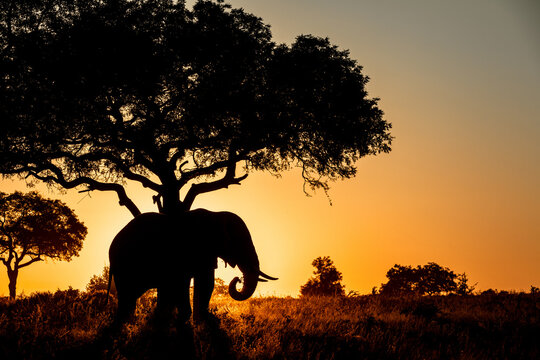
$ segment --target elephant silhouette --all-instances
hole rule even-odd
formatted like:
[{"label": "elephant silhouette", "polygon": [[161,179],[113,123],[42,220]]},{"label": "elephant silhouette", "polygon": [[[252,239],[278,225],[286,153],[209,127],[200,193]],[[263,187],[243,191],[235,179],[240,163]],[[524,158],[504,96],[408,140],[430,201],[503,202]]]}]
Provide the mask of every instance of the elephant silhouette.
[{"label": "elephant silhouette", "polygon": [[133,315],[137,299],[148,289],[157,288],[157,308],[162,311],[170,311],[177,307],[179,321],[187,321],[191,314],[189,289],[192,277],[194,281],[193,308],[193,317],[196,322],[207,317],[209,303],[214,287],[214,272],[217,267],[218,256],[233,267],[238,266],[243,275],[242,287],[239,291],[236,285],[241,281],[237,276],[229,283],[229,294],[233,299],[241,301],[251,297],[260,281],[278,280],[265,274],[260,270],[258,257],[248,229],[243,220],[238,216],[229,212],[213,212],[203,209],[197,209],[178,215],[169,215],[158,213],[144,213],[131,220],[114,238],[109,249],[110,270],[109,275],[109,291],[113,278],[116,286],[118,299],[117,320],[120,324]]}]

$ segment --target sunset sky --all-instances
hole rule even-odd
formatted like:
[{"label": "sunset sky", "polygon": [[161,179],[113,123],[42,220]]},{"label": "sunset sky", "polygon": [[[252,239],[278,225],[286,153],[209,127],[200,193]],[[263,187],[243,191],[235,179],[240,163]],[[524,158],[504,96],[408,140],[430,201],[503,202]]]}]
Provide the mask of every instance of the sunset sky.
[{"label": "sunset sky", "polygon": [[[271,25],[275,41],[290,43],[301,33],[329,37],[331,42],[350,52],[371,79],[368,88],[370,96],[378,97],[386,119],[393,124],[393,149],[390,153],[359,160],[357,178],[330,184],[329,200],[322,191],[309,198],[303,194],[300,171],[288,171],[279,179],[264,173],[253,173],[239,186],[200,196],[193,206],[214,210],[229,210],[242,217],[251,231],[263,271],[280,280],[259,285],[258,294],[297,296],[300,288],[312,274],[311,262],[318,256],[330,256],[342,274],[346,289],[366,293],[385,281],[385,272],[395,264],[417,266],[432,261],[460,273],[466,272],[472,284],[478,283],[477,289],[529,290],[531,285],[540,286],[540,5],[537,1],[509,0],[442,1],[426,0],[324,0],[232,0],[231,4],[255,14]],[[20,271],[17,293],[63,289],[69,286],[84,289],[90,278],[108,264],[108,248],[113,237],[131,218],[129,211],[119,205],[115,194],[95,192],[89,194],[72,191],[62,194],[37,186],[44,196],[64,200],[88,227],[89,232],[80,256],[69,263],[48,261],[34,264]],[[137,185],[131,185],[127,190],[142,211],[155,211],[150,195]],[[28,190],[22,181],[1,180],[0,191]],[[8,294],[6,268],[0,267],[0,296]],[[219,269],[218,276],[230,281],[235,270]]]}]

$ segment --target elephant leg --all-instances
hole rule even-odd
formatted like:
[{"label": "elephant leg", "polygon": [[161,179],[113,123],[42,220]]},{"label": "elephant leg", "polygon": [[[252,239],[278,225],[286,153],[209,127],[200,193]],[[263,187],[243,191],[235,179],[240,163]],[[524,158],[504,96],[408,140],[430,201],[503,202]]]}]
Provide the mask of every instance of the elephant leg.
[{"label": "elephant leg", "polygon": [[136,305],[137,297],[131,294],[127,293],[122,293],[118,292],[118,303],[117,316],[116,318],[118,323],[121,324],[132,319],[135,311]]},{"label": "elephant leg", "polygon": [[171,315],[175,305],[175,295],[174,290],[169,286],[161,286],[163,287],[158,287],[157,292],[157,298],[156,315],[161,319],[169,319]]},{"label": "elephant leg", "polygon": [[191,316],[192,310],[190,304],[190,286],[191,278],[187,277],[179,280],[179,284],[177,301],[176,305],[178,310],[178,322],[183,323],[189,320],[190,314]]},{"label": "elephant leg", "polygon": [[214,269],[210,269],[212,270],[202,271],[197,273],[194,278],[194,294],[193,303],[194,321],[200,321],[206,319],[208,312],[209,303],[214,287]]}]

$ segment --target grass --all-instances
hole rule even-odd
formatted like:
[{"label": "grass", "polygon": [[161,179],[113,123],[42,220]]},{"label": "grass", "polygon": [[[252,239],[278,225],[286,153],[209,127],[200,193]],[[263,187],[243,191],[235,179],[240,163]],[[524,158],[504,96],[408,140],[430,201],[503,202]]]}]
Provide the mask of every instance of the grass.
[{"label": "grass", "polygon": [[376,295],[336,298],[256,298],[243,302],[237,302],[227,297],[215,296],[211,304],[212,315],[207,322],[200,324],[189,323],[178,326],[172,321],[164,325],[153,317],[155,298],[150,293],[139,300],[136,321],[115,332],[111,327],[116,306],[114,297],[105,305],[103,292],[91,293],[66,290],[53,293],[39,293],[14,301],[0,300],[0,359],[169,359],[441,359],[540,359],[540,296],[536,294],[492,294],[467,296],[407,297],[384,297]]}]

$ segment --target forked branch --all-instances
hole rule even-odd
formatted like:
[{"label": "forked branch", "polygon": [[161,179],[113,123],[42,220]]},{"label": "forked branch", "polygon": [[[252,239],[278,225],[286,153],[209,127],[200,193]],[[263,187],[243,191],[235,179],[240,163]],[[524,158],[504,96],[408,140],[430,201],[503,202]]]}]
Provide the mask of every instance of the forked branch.
[{"label": "forked branch", "polygon": [[45,182],[54,182],[67,189],[71,189],[85,184],[88,188],[88,191],[96,190],[103,191],[115,191],[119,199],[119,204],[127,207],[134,217],[141,214],[141,212],[135,204],[128,196],[123,186],[115,183],[103,183],[88,177],[83,176],[73,180],[66,180],[60,169],[50,164],[43,168],[51,171],[54,175],[42,175],[36,170],[29,168],[28,170],[29,174],[36,178]]},{"label": "forked branch", "polygon": [[200,194],[210,192],[221,189],[226,188],[230,185],[239,185],[241,181],[247,178],[248,174],[247,173],[239,177],[236,177],[236,161],[230,160],[228,165],[224,176],[220,179],[215,181],[203,183],[195,184],[191,185],[191,186],[183,201],[184,210],[189,210],[191,207],[196,197]]},{"label": "forked branch", "polygon": [[35,262],[39,261],[43,261],[43,260],[40,256],[29,259],[27,262],[19,264],[18,264],[17,268],[22,268],[30,265]]}]

